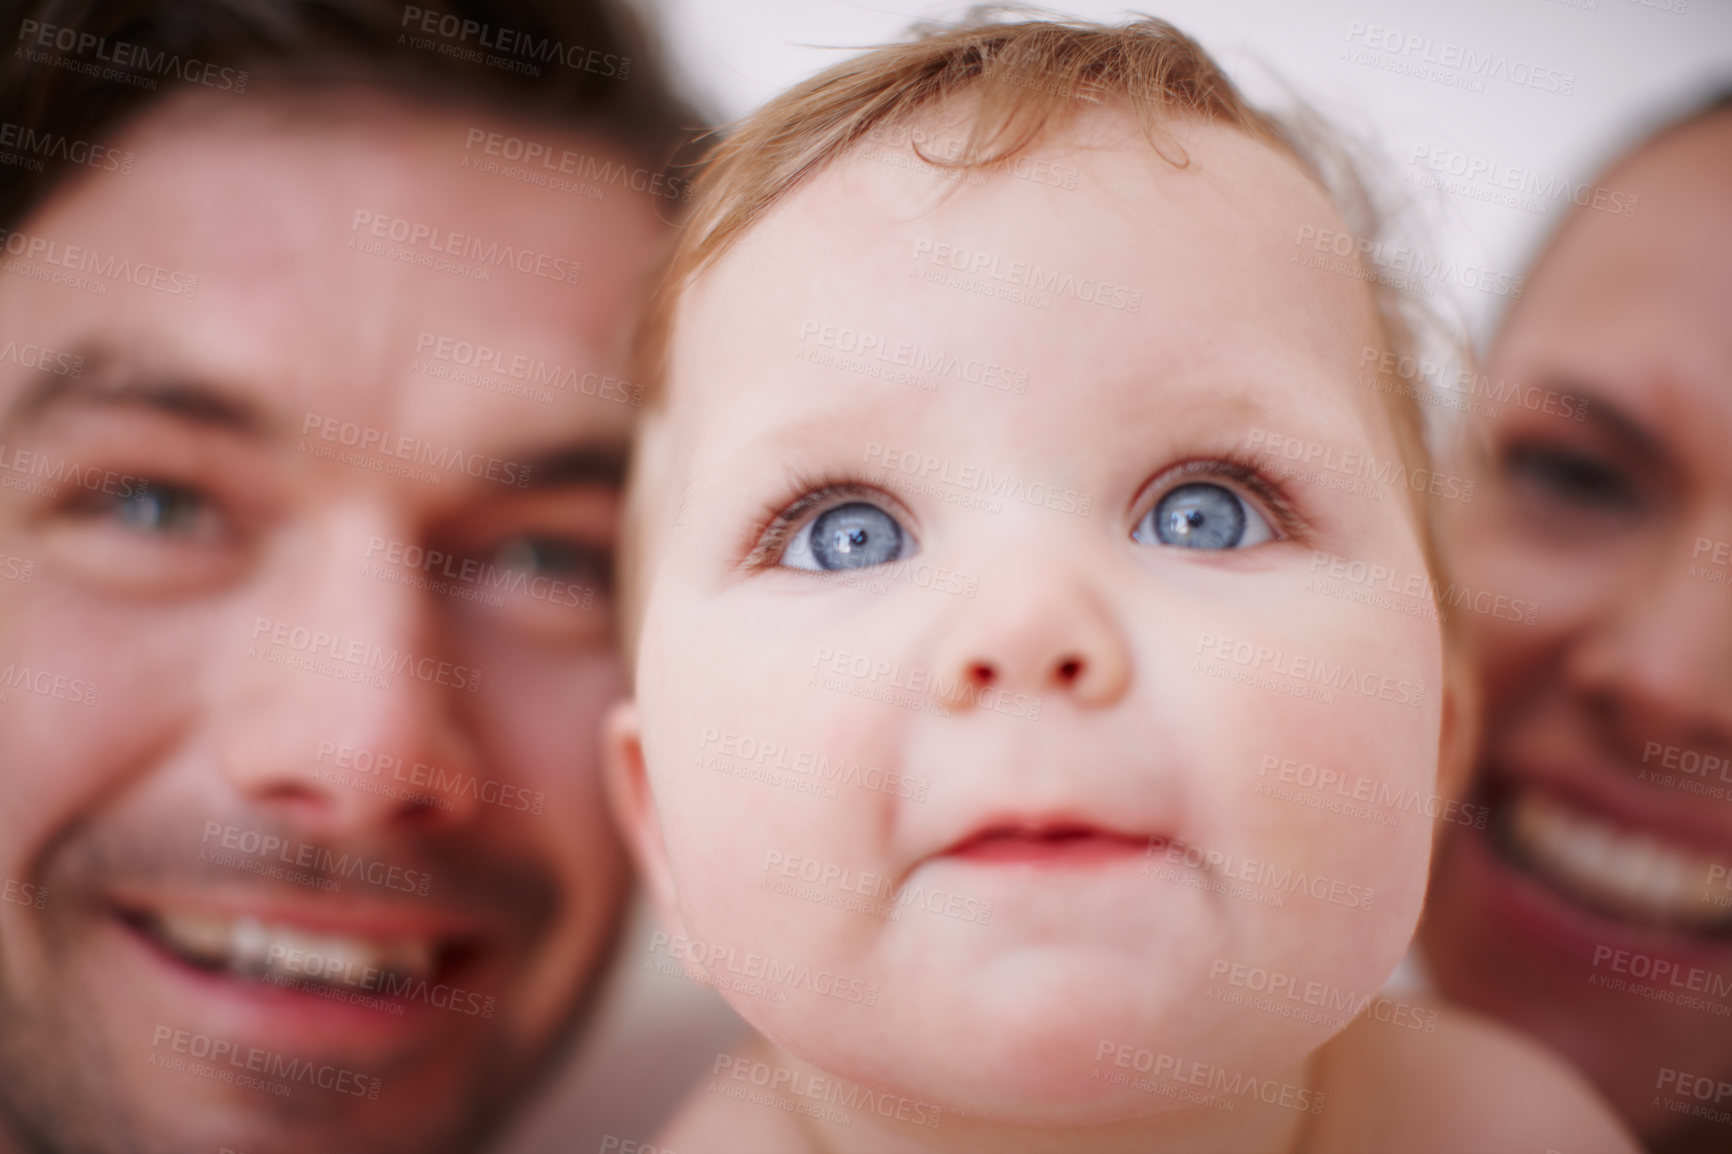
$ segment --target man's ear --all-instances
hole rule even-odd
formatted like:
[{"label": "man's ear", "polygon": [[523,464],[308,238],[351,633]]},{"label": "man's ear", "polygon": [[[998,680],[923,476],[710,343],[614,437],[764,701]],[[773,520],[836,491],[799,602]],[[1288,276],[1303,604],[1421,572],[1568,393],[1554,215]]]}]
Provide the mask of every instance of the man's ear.
[{"label": "man's ear", "polygon": [[605,789],[613,816],[665,928],[672,934],[685,937],[659,819],[648,780],[642,745],[641,720],[634,701],[627,700],[617,703],[607,715],[603,725],[603,752]]}]

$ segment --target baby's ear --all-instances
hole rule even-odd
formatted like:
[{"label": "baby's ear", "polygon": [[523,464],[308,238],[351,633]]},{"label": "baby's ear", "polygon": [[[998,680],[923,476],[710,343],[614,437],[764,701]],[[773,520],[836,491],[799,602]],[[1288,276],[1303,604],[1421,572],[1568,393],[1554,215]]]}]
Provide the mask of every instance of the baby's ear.
[{"label": "baby's ear", "polygon": [[1453,636],[1446,634],[1442,700],[1442,727],[1440,735],[1437,792],[1441,797],[1461,799],[1471,791],[1478,744],[1481,702],[1478,686],[1474,673],[1475,665],[1466,639],[1456,630]]},{"label": "baby's ear", "polygon": [[634,701],[620,701],[609,711],[603,726],[604,777],[611,811],[665,928],[677,936],[685,937],[659,820],[649,784],[642,746],[641,720]]}]

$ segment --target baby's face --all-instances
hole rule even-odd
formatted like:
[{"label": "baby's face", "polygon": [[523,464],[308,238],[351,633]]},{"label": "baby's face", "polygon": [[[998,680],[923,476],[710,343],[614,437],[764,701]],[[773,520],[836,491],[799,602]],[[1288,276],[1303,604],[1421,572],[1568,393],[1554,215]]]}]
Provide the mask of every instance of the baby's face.
[{"label": "baby's face", "polygon": [[[1180,126],[1191,167],[1174,170],[1117,118],[1098,117],[985,181],[939,179],[875,153],[845,159],[791,196],[696,284],[684,300],[671,353],[669,410],[645,445],[643,613],[635,715],[618,735],[621,764],[641,753],[658,814],[632,831],[651,871],[670,880],[685,957],[703,959],[738,1012],[780,1045],[835,1074],[968,1112],[1032,1121],[1109,1119],[1177,1104],[1145,1086],[1178,1061],[1260,1076],[1289,1067],[1333,1029],[1231,1002],[1274,974],[1295,984],[1291,1005],[1339,1017],[1342,997],[1375,991],[1407,946],[1421,903],[1431,829],[1421,804],[1435,786],[1442,643],[1434,620],[1318,592],[1319,553],[1425,574],[1414,518],[1401,483],[1341,482],[1360,460],[1400,461],[1377,391],[1355,383],[1365,349],[1384,345],[1362,282],[1304,266],[1294,237],[1334,220],[1323,197],[1275,152],[1226,130]],[[1276,436],[1319,447],[1300,476],[1282,476]]]}]

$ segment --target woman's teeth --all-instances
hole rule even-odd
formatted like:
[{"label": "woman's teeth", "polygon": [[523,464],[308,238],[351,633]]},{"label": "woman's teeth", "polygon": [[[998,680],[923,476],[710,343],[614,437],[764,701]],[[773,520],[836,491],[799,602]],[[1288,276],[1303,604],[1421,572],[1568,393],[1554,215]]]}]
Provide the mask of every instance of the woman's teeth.
[{"label": "woman's teeth", "polygon": [[435,946],[424,940],[408,938],[377,939],[343,934],[317,934],[279,924],[264,923],[250,916],[228,917],[202,913],[158,913],[147,925],[153,939],[187,962],[205,969],[220,969],[251,978],[273,977],[341,986],[378,985],[383,975],[412,979],[430,978],[435,970]]},{"label": "woman's teeth", "polygon": [[1594,908],[1627,920],[1707,931],[1732,929],[1732,886],[1728,885],[1728,863],[1610,823],[1531,788],[1516,795],[1508,807],[1506,829],[1510,842],[1530,869]]}]

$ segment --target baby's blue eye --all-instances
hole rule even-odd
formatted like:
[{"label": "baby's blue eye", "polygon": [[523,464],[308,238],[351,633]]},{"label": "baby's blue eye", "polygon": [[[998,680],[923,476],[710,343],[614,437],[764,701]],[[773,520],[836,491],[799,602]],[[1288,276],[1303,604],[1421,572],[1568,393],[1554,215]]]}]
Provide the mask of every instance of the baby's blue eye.
[{"label": "baby's blue eye", "polygon": [[896,519],[876,505],[855,501],[834,507],[813,519],[794,537],[782,559],[784,565],[798,569],[830,571],[867,568],[888,563],[902,558],[911,542]]},{"label": "baby's blue eye", "polygon": [[1178,486],[1163,496],[1133,529],[1133,538],[1142,543],[1211,550],[1242,548],[1274,539],[1274,534],[1263,517],[1232,490],[1213,483],[1195,482]]}]

